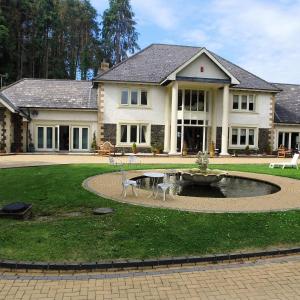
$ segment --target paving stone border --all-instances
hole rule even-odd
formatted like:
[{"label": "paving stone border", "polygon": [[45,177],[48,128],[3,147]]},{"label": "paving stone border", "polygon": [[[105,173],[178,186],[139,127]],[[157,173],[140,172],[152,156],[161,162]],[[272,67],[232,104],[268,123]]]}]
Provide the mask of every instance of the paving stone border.
[{"label": "paving stone border", "polygon": [[295,248],[277,249],[273,249],[265,251],[245,252],[199,256],[191,256],[162,258],[141,260],[137,259],[105,261],[82,263],[68,263],[36,262],[31,262],[7,260],[0,260],[0,268],[8,269],[39,270],[43,270],[47,271],[51,270],[56,271],[76,271],[85,270],[89,271],[96,270],[108,271],[114,269],[118,270],[123,269],[141,269],[147,267],[166,267],[174,265],[182,265],[204,263],[208,264],[243,261],[253,259],[257,259],[271,257],[275,257],[296,254],[300,254],[300,247],[293,247]]}]

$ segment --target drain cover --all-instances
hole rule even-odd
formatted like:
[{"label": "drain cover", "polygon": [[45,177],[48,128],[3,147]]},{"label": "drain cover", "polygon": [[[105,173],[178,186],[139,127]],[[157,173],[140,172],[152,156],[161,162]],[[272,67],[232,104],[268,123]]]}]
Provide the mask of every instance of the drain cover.
[{"label": "drain cover", "polygon": [[115,211],[111,208],[95,208],[94,210],[93,208],[93,213],[96,215],[101,215],[113,213]]},{"label": "drain cover", "polygon": [[30,205],[25,203],[19,202],[21,203],[12,203],[7,205],[2,208],[2,211],[6,213],[17,213],[25,211],[29,206]]}]

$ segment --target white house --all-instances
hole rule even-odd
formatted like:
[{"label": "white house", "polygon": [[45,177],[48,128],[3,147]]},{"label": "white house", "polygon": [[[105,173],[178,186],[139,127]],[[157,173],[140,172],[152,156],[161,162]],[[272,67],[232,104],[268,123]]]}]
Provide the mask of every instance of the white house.
[{"label": "white house", "polygon": [[300,86],[270,83],[250,73],[204,48],[172,45],[153,44],[110,69],[106,63],[102,63],[102,69],[92,82],[84,81],[24,79],[0,90],[0,145],[8,152],[33,150],[29,146],[33,144],[36,151],[89,151],[95,135],[98,144],[109,139],[119,149],[131,150],[132,144],[136,142],[139,152],[149,152],[152,145],[160,146],[169,154],[181,153],[185,147],[191,153],[208,150],[212,141],[223,156],[231,152],[244,151],[246,147],[259,152],[267,151],[270,147],[275,151],[281,143],[290,148],[296,148],[299,142],[300,122],[298,110],[300,110]]}]

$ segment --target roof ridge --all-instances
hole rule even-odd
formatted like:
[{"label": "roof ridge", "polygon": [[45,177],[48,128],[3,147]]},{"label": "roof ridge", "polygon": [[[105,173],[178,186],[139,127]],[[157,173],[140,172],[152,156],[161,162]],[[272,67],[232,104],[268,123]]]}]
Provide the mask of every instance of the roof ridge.
[{"label": "roof ridge", "polygon": [[109,69],[105,71],[101,74],[97,75],[93,78],[92,82],[97,81],[95,80],[100,79],[101,76],[105,75],[116,68],[117,67],[131,59],[135,57],[139,54],[143,52],[147,49],[153,46],[154,45],[156,44],[153,43],[149,45],[148,46],[132,55],[133,56],[128,57],[122,61],[117,64],[116,64]]},{"label": "roof ridge", "polygon": [[197,48],[201,49],[206,47],[195,46],[187,45],[174,44],[162,43],[153,43],[150,45],[156,45],[171,46],[179,47],[188,48]]},{"label": "roof ridge", "polygon": [[276,84],[281,85],[295,85],[300,87],[300,83],[298,84],[290,83],[286,83],[272,82],[272,84],[278,85]]},{"label": "roof ridge", "polygon": [[24,78],[21,80],[29,80],[40,81],[38,80],[43,81],[41,80],[48,81],[62,81],[83,82],[92,82],[92,80],[81,80],[81,79],[79,80],[75,79],[59,78],[55,79],[57,78]]},{"label": "roof ridge", "polygon": [[3,87],[0,89],[0,93],[1,93],[7,89],[25,80],[25,78],[22,78],[8,85]]},{"label": "roof ridge", "polygon": [[[227,59],[226,59],[211,51],[207,49],[213,56],[216,56],[217,61],[219,57],[225,61],[244,71],[259,79],[272,86],[276,89],[278,89],[278,88],[268,81],[267,81],[264,79],[243,68],[232,62]],[[219,62],[222,64],[220,61]]]}]

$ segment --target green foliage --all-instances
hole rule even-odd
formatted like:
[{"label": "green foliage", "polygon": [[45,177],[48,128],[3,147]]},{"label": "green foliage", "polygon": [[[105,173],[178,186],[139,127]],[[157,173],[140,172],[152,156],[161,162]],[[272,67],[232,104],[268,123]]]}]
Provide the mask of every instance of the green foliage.
[{"label": "green foliage", "polygon": [[132,54],[139,48],[137,41],[138,39],[138,34],[135,27],[136,23],[134,19],[134,14],[131,7],[129,0],[109,0],[109,8],[105,10],[103,14],[102,29],[102,41],[104,46],[105,56],[112,64],[116,64],[127,58],[128,52]]},{"label": "green foliage", "polygon": [[18,1],[0,1],[0,73],[9,73],[9,83],[23,77],[44,78],[65,78],[74,79],[78,77],[85,79],[90,76],[89,72],[93,72],[97,70],[102,58],[102,52],[100,42],[100,28],[97,18],[97,13],[88,0],[22,0]]},{"label": "green foliage", "polygon": [[93,140],[91,146],[92,150],[96,150],[97,148],[96,135],[95,131],[93,135]]},{"label": "green foliage", "polygon": [[[97,196],[83,189],[81,185],[83,180],[100,173],[112,171],[113,167],[101,164],[91,165],[72,165],[48,166],[29,168],[0,169],[0,206],[9,202],[22,200],[33,204],[35,218],[29,221],[21,222],[16,220],[0,219],[0,259],[6,259],[48,261],[92,261],[121,258],[144,258],[166,256],[200,255],[210,253],[225,253],[247,249],[292,246],[300,245],[300,211],[277,212],[271,213],[236,213],[214,214],[194,213],[165,209],[149,208],[123,204]],[[300,171],[293,169],[269,169],[267,165],[255,165],[215,165],[217,169],[235,170],[279,175],[300,179]],[[115,214],[99,217],[91,214],[91,209],[98,207],[111,207],[115,209]],[[142,165],[141,169],[156,168],[191,168],[193,165]],[[82,212],[80,217],[65,216],[71,212]]]}]

